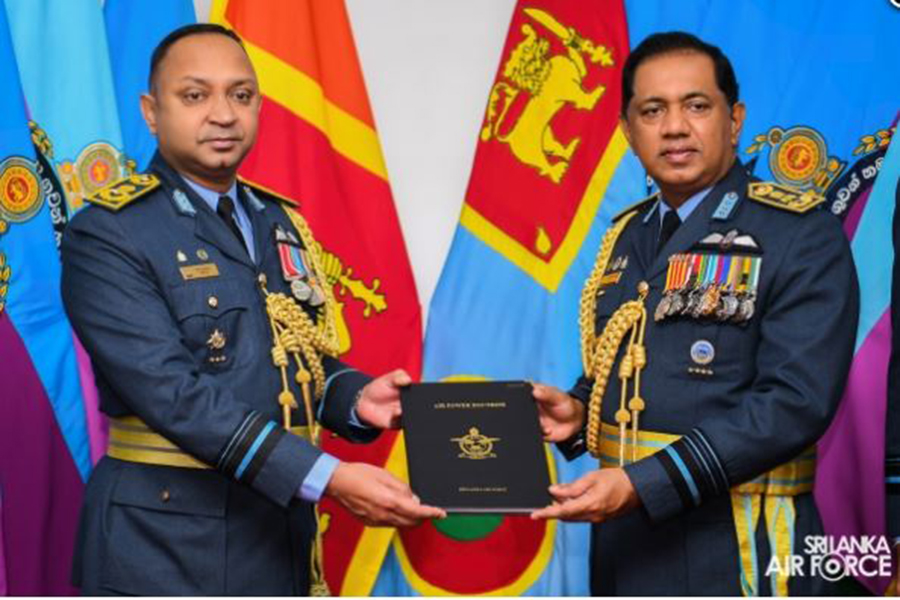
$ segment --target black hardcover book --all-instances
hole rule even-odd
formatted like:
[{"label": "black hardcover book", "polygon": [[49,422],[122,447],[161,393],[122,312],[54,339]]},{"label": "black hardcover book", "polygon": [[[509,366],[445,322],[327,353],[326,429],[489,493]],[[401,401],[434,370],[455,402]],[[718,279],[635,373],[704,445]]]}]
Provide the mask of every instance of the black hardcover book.
[{"label": "black hardcover book", "polygon": [[551,499],[547,488],[550,484],[547,456],[541,434],[537,409],[532,396],[532,386],[524,381],[523,382],[429,383],[411,385],[401,391],[402,417],[411,487],[423,503],[443,508],[449,512],[468,513],[522,513],[548,505]]}]

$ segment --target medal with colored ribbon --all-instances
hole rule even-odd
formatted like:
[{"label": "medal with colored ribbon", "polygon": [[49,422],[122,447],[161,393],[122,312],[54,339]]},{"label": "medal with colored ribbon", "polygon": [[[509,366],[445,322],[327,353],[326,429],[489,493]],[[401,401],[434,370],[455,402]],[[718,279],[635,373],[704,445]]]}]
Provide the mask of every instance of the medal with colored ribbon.
[{"label": "medal with colored ribbon", "polygon": [[738,322],[744,322],[751,319],[755,311],[755,301],[759,276],[761,259],[758,257],[745,257],[745,263],[743,271],[741,275],[741,286],[738,293],[740,304],[734,319]]},{"label": "medal with colored ribbon", "polygon": [[670,256],[663,296],[654,313],[654,319],[658,322],[674,316],[690,316],[696,319],[712,319],[722,322],[745,322],[751,319],[754,313],[761,268],[762,257],[716,254],[683,253]]},{"label": "medal with colored ribbon", "polygon": [[686,296],[684,306],[679,314],[686,315],[693,314],[694,309],[699,302],[700,284],[706,262],[705,261],[707,255],[696,254],[691,256],[691,266],[690,275],[687,284]]},{"label": "medal with colored ribbon", "polygon": [[276,231],[276,241],[284,280],[289,283],[292,295],[299,301],[307,303],[311,306],[318,307],[324,303],[325,297],[318,280],[314,273],[308,252],[293,235],[279,228]]},{"label": "medal with colored ribbon", "polygon": [[658,322],[665,318],[671,305],[677,287],[674,282],[677,280],[678,272],[682,265],[679,259],[682,255],[674,255],[669,260],[669,267],[667,271],[665,288],[663,293],[663,297],[657,306],[654,315],[654,320]]}]

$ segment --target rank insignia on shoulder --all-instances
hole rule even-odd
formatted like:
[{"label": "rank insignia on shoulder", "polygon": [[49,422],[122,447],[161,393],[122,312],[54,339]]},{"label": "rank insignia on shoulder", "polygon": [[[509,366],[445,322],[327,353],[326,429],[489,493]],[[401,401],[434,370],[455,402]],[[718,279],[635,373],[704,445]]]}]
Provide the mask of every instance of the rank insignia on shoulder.
[{"label": "rank insignia on shoulder", "polygon": [[611,271],[623,271],[627,268],[628,262],[628,255],[624,255],[616,258],[611,261],[609,269]]},{"label": "rank insignia on shoulder", "polygon": [[612,218],[612,222],[616,222],[626,215],[634,211],[638,211],[650,204],[659,200],[659,194],[658,192],[637,202],[621,211]]},{"label": "rank insignia on shoulder", "polygon": [[160,186],[160,180],[153,174],[136,174],[119,180],[101,189],[86,199],[90,203],[98,205],[115,212],[121,209]]},{"label": "rank insignia on shoulder", "polygon": [[772,182],[751,182],[748,187],[748,197],[758,202],[781,209],[801,214],[805,213],[824,202],[824,197],[810,190],[803,191],[787,186]]}]

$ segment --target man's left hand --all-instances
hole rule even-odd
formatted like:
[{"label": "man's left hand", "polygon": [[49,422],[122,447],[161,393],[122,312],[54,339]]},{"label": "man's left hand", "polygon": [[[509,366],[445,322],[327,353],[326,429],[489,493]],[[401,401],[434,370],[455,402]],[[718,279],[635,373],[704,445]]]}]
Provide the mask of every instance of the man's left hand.
[{"label": "man's left hand", "polygon": [[400,424],[401,407],[400,402],[400,388],[410,385],[412,381],[411,377],[402,369],[398,369],[375,379],[365,386],[356,405],[356,410],[358,418],[367,425],[380,429],[399,428]]},{"label": "man's left hand", "polygon": [[624,470],[620,468],[606,468],[593,471],[572,483],[554,485],[548,488],[555,501],[552,505],[531,513],[531,519],[559,519],[569,521],[586,521],[597,523],[619,516],[635,508],[641,503],[634,487]]}]

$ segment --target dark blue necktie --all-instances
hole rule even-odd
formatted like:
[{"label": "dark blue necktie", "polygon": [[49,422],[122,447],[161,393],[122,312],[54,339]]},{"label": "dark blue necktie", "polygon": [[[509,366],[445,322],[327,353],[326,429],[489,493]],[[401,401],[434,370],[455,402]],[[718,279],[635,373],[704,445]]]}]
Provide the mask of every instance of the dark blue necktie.
[{"label": "dark blue necktie", "polygon": [[216,212],[224,221],[229,228],[239,241],[246,251],[247,250],[245,240],[237,223],[234,203],[230,197],[226,195],[221,195],[219,199]]},{"label": "dark blue necktie", "polygon": [[681,224],[681,220],[676,211],[674,210],[670,210],[664,215],[659,235],[659,238],[657,246],[657,254],[659,254],[663,248]]}]

